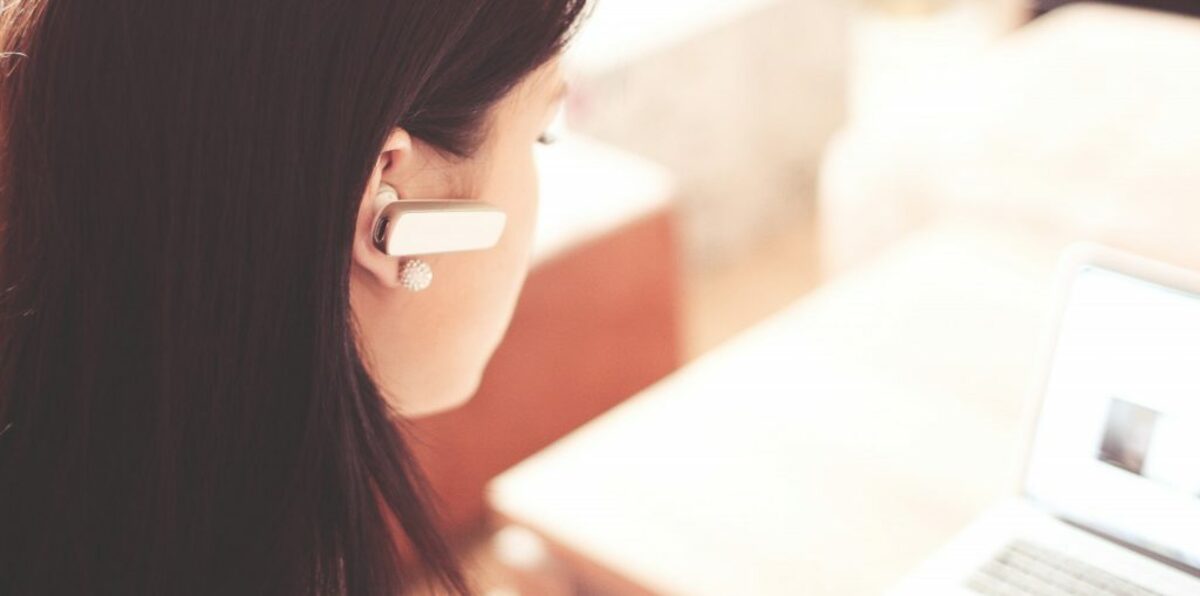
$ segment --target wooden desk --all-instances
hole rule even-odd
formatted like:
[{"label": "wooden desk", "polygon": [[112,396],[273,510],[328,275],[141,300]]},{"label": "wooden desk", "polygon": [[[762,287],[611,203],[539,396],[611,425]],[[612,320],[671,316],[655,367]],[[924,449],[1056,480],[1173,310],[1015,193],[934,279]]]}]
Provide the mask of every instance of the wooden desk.
[{"label": "wooden desk", "polygon": [[891,585],[994,500],[1015,488],[1025,407],[1051,300],[1055,253],[1035,240],[951,223],[920,231],[874,262],[816,291],[789,309],[693,363],[497,478],[490,486],[490,504],[499,516],[537,531],[578,570],[599,593],[742,594],[876,594]]}]

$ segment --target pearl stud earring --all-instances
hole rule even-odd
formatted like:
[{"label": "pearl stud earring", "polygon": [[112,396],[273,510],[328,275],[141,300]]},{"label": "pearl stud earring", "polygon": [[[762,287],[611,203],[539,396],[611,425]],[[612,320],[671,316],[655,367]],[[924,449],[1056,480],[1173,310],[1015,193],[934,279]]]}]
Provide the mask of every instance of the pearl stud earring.
[{"label": "pearl stud earring", "polygon": [[431,284],[433,277],[433,272],[431,266],[426,262],[420,259],[409,259],[404,262],[400,271],[400,284],[406,289],[413,292],[419,292],[428,288]]}]

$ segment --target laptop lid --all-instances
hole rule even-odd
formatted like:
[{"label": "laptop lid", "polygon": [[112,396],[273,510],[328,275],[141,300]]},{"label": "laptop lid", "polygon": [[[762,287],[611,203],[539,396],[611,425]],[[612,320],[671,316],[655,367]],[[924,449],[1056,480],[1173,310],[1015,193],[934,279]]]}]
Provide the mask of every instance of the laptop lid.
[{"label": "laptop lid", "polygon": [[1094,245],[1075,246],[1064,260],[1059,314],[1025,481],[1025,492],[1045,508],[1060,517],[1193,568],[1200,568],[1200,274]]}]

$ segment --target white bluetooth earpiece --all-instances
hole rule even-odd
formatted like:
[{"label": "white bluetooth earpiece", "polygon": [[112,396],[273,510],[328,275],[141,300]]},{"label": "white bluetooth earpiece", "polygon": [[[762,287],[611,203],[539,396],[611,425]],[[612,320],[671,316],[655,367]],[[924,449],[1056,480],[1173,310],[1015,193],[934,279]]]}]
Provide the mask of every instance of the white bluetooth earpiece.
[{"label": "white bluetooth earpiece", "polygon": [[[506,225],[506,214],[497,207],[477,201],[457,200],[401,200],[394,188],[382,182],[376,197],[375,209],[376,215],[372,228],[372,239],[376,247],[389,256],[407,257],[488,249],[494,247],[498,242]],[[412,291],[419,291],[428,287],[432,281],[433,273],[430,265],[421,259],[406,259],[400,271],[402,285]]]}]

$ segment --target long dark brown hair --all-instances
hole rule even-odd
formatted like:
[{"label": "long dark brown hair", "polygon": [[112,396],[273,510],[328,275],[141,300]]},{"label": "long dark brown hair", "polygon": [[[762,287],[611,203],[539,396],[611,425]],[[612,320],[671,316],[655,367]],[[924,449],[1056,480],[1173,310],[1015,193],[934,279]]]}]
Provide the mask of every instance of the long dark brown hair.
[{"label": "long dark brown hair", "polygon": [[489,109],[524,77],[560,51],[584,8],[584,0],[30,0],[3,2],[0,23],[0,430],[0,594],[396,594],[407,584],[398,564],[401,550],[410,549],[455,593],[470,590],[436,527],[403,434],[363,365],[348,296],[354,217],[387,133],[399,125],[452,158],[469,158],[486,133]]}]

